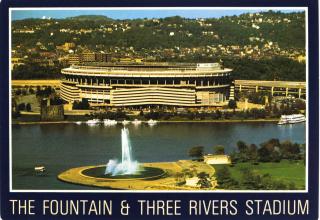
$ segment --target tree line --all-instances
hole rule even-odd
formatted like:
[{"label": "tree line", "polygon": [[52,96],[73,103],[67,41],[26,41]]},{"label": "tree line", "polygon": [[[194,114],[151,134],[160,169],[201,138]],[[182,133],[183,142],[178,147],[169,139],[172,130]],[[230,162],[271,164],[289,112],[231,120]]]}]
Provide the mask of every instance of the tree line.
[{"label": "tree line", "polygon": [[[293,143],[288,140],[282,142],[281,143],[279,139],[273,138],[267,141],[260,144],[259,147],[255,144],[248,144],[242,140],[238,141],[236,145],[236,149],[230,154],[231,160],[233,164],[246,162],[250,162],[254,164],[261,162],[279,162],[284,159],[287,160],[305,160],[305,146],[297,143]],[[198,160],[202,160],[204,155],[204,146],[194,146],[189,149],[188,154],[189,156],[197,159]],[[224,155],[225,151],[224,146],[219,145],[213,147],[213,154],[218,155]]]}]

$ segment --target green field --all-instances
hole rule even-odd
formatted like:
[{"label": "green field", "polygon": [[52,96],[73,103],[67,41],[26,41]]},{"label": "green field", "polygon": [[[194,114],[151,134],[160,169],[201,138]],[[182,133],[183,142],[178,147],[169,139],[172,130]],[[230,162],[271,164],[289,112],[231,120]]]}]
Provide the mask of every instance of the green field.
[{"label": "green field", "polygon": [[[251,162],[241,163],[235,164],[233,167],[229,166],[229,168],[232,178],[238,181],[241,180],[241,170],[247,168],[258,174],[267,174],[271,175],[272,179],[276,180],[281,181],[288,184],[292,181],[298,189],[304,189],[305,185],[305,166],[303,161],[293,161],[283,160],[278,163],[260,163],[254,166]],[[215,170],[227,165],[214,165]]]}]

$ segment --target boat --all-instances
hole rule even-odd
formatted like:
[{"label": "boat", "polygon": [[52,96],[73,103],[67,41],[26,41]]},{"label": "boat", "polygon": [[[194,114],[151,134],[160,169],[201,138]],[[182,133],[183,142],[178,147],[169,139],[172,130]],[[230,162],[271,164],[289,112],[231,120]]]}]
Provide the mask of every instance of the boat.
[{"label": "boat", "polygon": [[93,120],[88,120],[86,123],[90,125],[94,125],[100,123],[100,120],[98,119],[91,119]]},{"label": "boat", "polygon": [[41,173],[45,171],[46,170],[44,166],[35,166],[34,168],[35,172]]},{"label": "boat", "polygon": [[304,115],[302,114],[294,114],[290,115],[281,115],[281,117],[278,123],[278,125],[291,124],[299,123],[307,121],[306,120],[306,119]]},{"label": "boat", "polygon": [[104,121],[104,125],[111,126],[112,125],[116,125],[117,123],[117,121],[116,120],[104,119],[103,123]]},{"label": "boat", "polygon": [[124,120],[122,122],[123,125],[126,125],[130,123],[130,121]]},{"label": "boat", "polygon": [[156,123],[157,125],[157,121],[152,119],[150,119],[147,123],[151,126],[155,125]]},{"label": "boat", "polygon": [[81,125],[83,123],[80,121],[74,122],[78,125]]},{"label": "boat", "polygon": [[140,120],[136,119],[135,120],[131,122],[135,125],[140,125],[142,122]]}]

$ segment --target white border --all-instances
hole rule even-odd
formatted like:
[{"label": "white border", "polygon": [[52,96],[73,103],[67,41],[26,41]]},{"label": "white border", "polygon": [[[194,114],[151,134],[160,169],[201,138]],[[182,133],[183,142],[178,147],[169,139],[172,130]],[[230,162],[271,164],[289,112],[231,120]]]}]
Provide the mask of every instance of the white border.
[{"label": "white border", "polygon": [[[9,80],[9,182],[10,192],[28,193],[33,192],[66,193],[141,193],[139,192],[148,193],[308,193],[309,163],[309,116],[309,71],[308,46],[309,48],[308,40],[308,7],[108,7],[78,7],[76,8],[66,7],[40,8],[28,7],[23,8],[9,8]],[[306,177],[305,190],[215,190],[211,191],[207,190],[198,190],[194,191],[188,190],[106,190],[102,189],[84,190],[16,190],[12,189],[12,132],[11,103],[11,49],[12,51],[11,31],[12,11],[35,10],[85,10],[108,10],[112,11],[117,10],[138,10],[249,10],[262,10],[260,11],[269,10],[304,10],[305,14],[305,26],[306,58],[306,99],[307,103],[306,108],[306,169],[305,173]]]}]

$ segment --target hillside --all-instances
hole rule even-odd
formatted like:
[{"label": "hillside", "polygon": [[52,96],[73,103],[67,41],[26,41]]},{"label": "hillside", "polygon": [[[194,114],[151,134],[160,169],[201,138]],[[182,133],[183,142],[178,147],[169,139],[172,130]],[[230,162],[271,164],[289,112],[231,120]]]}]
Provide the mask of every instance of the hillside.
[{"label": "hillside", "polygon": [[[13,21],[12,27],[13,33],[13,45],[22,44],[26,46],[31,46],[40,41],[44,44],[53,43],[58,45],[71,41],[81,45],[86,45],[93,48],[97,45],[105,45],[106,48],[111,47],[133,47],[140,51],[142,48],[149,49],[184,47],[193,47],[211,45],[247,45],[249,44],[261,46],[267,42],[272,42],[279,45],[280,48],[304,48],[305,44],[305,20],[304,13],[283,13],[270,11],[256,14],[245,14],[238,16],[224,17],[217,19],[188,19],[176,16],[160,19],[113,20],[104,16],[81,16],[64,19],[52,19],[48,20],[38,19],[30,19]],[[33,34],[24,33],[19,31],[24,29],[34,30]]]},{"label": "hillside", "polygon": [[[25,65],[14,69],[12,76],[17,79],[40,78],[54,78],[59,77],[60,68],[70,65],[69,60],[70,53],[80,54],[84,52],[99,53],[110,53],[115,60],[122,57],[142,58],[146,61],[157,62],[218,62],[223,61],[226,67],[234,68],[234,75],[235,79],[282,80],[303,81],[306,79],[305,64],[305,12],[286,13],[269,11],[258,13],[249,13],[236,16],[227,16],[219,18],[197,19],[189,19],[177,16],[157,19],[137,19],[115,20],[105,16],[95,15],[84,15],[62,19],[33,19],[17,20],[12,22],[12,42],[13,56],[22,59]],[[74,46],[65,48],[65,44]]]}]

